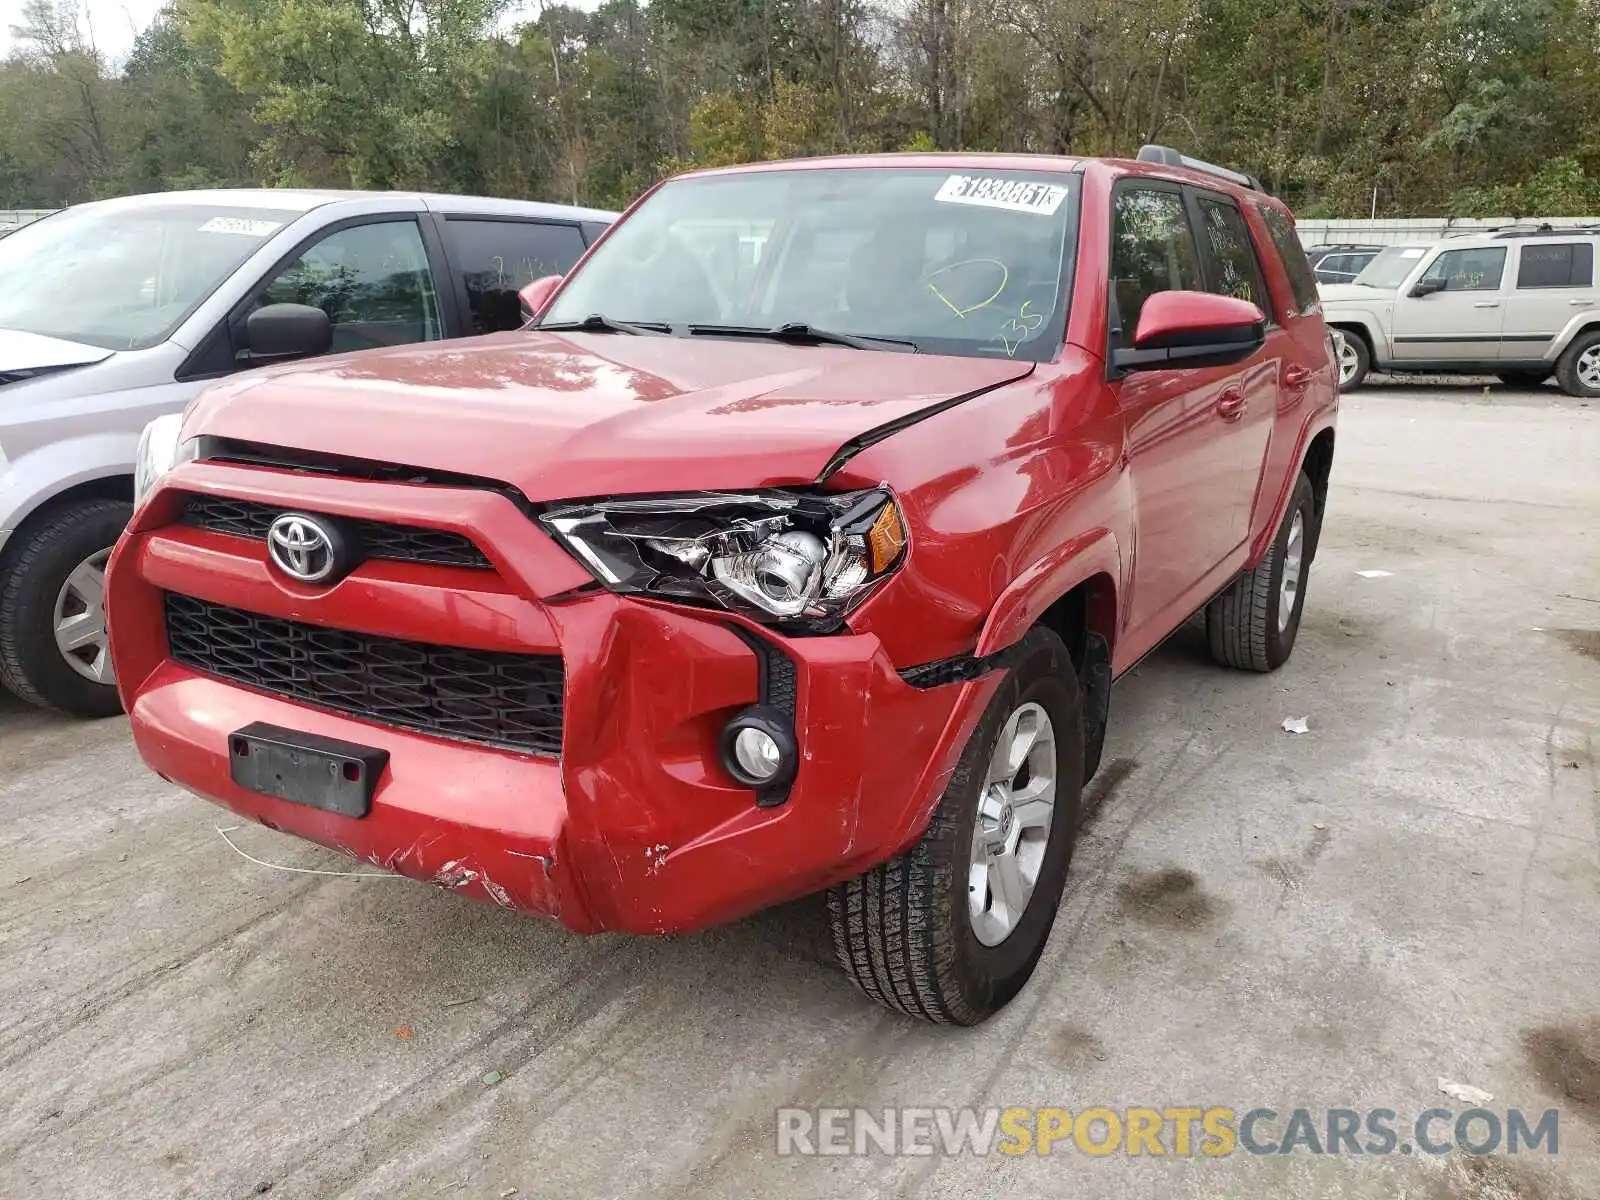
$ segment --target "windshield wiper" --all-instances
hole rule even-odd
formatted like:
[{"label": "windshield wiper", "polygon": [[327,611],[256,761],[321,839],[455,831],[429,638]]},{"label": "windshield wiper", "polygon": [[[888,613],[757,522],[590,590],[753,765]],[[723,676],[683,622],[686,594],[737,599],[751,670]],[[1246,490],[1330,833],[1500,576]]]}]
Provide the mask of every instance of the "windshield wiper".
[{"label": "windshield wiper", "polygon": [[658,336],[672,332],[666,323],[649,322],[631,323],[613,320],[599,313],[593,313],[581,320],[544,323],[533,327],[538,330],[555,331],[613,332],[644,336]]},{"label": "windshield wiper", "polygon": [[790,322],[773,327],[741,326],[706,324],[690,324],[686,327],[689,333],[719,336],[760,338],[789,343],[812,345],[824,344],[839,345],[864,350],[881,350],[891,346],[906,347],[916,353],[920,348],[917,343],[908,339],[867,336],[859,336],[819,329],[802,322]]}]

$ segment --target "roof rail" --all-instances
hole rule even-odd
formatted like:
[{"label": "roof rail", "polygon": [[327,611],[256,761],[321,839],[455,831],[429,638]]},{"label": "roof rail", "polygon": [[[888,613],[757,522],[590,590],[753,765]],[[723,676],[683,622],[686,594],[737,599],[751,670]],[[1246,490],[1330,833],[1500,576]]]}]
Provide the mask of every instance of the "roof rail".
[{"label": "roof rail", "polygon": [[1138,161],[1186,168],[1220,177],[1239,185],[1258,191],[1264,190],[1256,177],[1184,155],[1175,149],[1164,146],[1151,144],[1140,147],[1137,157]]},{"label": "roof rail", "polygon": [[1547,222],[1532,227],[1520,225],[1491,229],[1496,239],[1583,235],[1600,231],[1600,225],[1595,224],[1573,225],[1558,228]]}]

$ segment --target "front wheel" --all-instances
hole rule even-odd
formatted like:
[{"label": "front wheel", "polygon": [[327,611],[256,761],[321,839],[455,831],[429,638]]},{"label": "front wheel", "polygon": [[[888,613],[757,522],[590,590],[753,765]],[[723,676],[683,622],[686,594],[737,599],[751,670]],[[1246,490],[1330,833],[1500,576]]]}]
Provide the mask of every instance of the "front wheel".
[{"label": "front wheel", "polygon": [[1289,506],[1268,553],[1255,568],[1242,572],[1205,610],[1208,644],[1213,659],[1222,665],[1260,672],[1274,671],[1290,658],[1300,623],[1318,519],[1313,488],[1307,475],[1300,473]]},{"label": "front wheel", "polygon": [[1353,391],[1364,383],[1371,366],[1371,355],[1362,336],[1334,328],[1332,332],[1336,352],[1339,378],[1338,387],[1341,392]]},{"label": "front wheel", "polygon": [[132,513],[130,504],[98,499],[61,509],[25,535],[0,572],[0,681],[25,702],[81,717],[106,717],[121,711],[109,649],[104,606],[104,570],[112,549]]},{"label": "front wheel", "polygon": [[1053,632],[1036,627],[1019,644],[1014,664],[974,731],[922,839],[908,852],[830,890],[828,904],[835,954],[844,971],[867,996],[897,1011],[938,1023],[974,1026],[1010,1002],[1030,978],[1048,939],[1060,901],[1076,831],[1083,774],[1082,706],[1076,676],[1066,647]]}]

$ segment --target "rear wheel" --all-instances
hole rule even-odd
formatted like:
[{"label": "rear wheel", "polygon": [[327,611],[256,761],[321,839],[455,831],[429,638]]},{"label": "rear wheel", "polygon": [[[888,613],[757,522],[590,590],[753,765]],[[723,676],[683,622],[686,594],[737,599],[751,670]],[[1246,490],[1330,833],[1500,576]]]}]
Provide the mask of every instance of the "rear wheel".
[{"label": "rear wheel", "polygon": [[1354,390],[1363,384],[1371,366],[1370,353],[1363,338],[1359,335],[1339,329],[1332,329],[1332,333],[1336,350],[1339,375],[1339,391],[1346,392]]},{"label": "rear wheel", "polygon": [[1242,572],[1225,591],[1210,602],[1205,613],[1210,654],[1221,665],[1261,672],[1274,671],[1290,658],[1303,609],[1317,521],[1313,488],[1309,477],[1301,473],[1279,530],[1267,555],[1255,568]]},{"label": "rear wheel", "polygon": [[122,711],[111,661],[104,606],[104,571],[112,549],[132,513],[130,504],[98,499],[74,505],[49,516],[42,524],[22,535],[22,545],[8,548],[7,564],[0,572],[0,680],[23,701],[80,717],[106,717]]},{"label": "rear wheel", "polygon": [[1046,944],[1060,901],[1077,825],[1083,773],[1082,709],[1077,681],[1067,649],[1056,634],[1038,627],[1021,642],[1015,662],[973,734],[922,839],[907,853],[829,891],[828,902],[835,953],[847,976],[872,999],[909,1015],[940,1023],[975,1025],[1010,1002],[1029,979]]},{"label": "rear wheel", "polygon": [[1592,330],[1577,337],[1562,356],[1557,366],[1556,377],[1564,392],[1572,396],[1584,398],[1600,397],[1600,330]]}]

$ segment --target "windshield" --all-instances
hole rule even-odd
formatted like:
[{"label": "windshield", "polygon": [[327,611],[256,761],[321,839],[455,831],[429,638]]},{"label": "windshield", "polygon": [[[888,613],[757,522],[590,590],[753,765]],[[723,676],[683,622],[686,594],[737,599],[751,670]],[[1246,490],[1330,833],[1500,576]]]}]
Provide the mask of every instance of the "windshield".
[{"label": "windshield", "polygon": [[1396,289],[1417,265],[1426,252],[1427,246],[1395,246],[1384,250],[1375,256],[1353,281],[1357,285],[1385,289]]},{"label": "windshield", "polygon": [[143,349],[160,343],[253,252],[270,236],[300,214],[292,211],[183,204],[151,206],[88,206],[61,212],[24,227],[0,243],[0,327],[70,340],[114,350]]},{"label": "windshield", "polygon": [[659,323],[682,335],[692,323],[766,329],[797,323],[833,333],[913,342],[922,352],[1042,360],[1052,358],[1061,345],[1077,216],[1078,175],[1019,171],[852,168],[765,171],[681,179],[664,185],[613,231],[563,288],[540,324],[582,321],[594,314],[634,325]]}]

